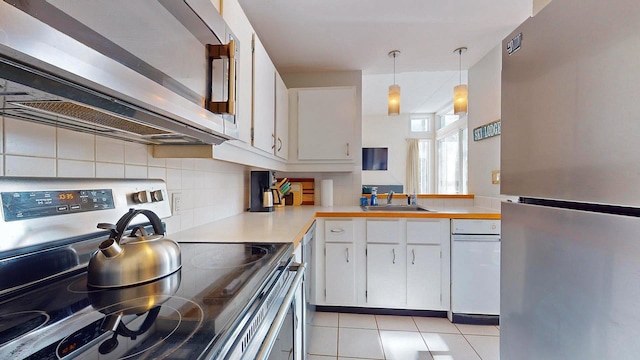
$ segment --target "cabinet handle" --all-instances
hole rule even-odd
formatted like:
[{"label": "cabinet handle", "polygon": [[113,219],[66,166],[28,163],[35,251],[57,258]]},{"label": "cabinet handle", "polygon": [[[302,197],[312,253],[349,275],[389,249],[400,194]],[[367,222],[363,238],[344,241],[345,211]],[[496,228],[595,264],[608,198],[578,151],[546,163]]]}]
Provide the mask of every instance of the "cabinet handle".
[{"label": "cabinet handle", "polygon": [[282,142],[281,138],[278,137],[277,142],[278,140],[279,146],[277,150],[279,152],[281,151],[283,143]]},{"label": "cabinet handle", "polygon": [[330,231],[333,233],[344,233],[344,230],[342,229],[331,229]]},{"label": "cabinet handle", "polygon": [[412,249],[412,265],[415,265],[415,258],[416,260],[415,253],[415,249]]},{"label": "cabinet handle", "polygon": [[397,263],[396,262],[396,258],[395,249],[396,248],[392,249],[393,257],[393,264]]},{"label": "cabinet handle", "polygon": [[346,151],[347,149],[346,154],[348,156],[350,156],[350,145],[348,142],[346,145]]},{"label": "cabinet handle", "polygon": [[272,134],[273,142],[273,144],[271,148],[274,149],[275,149],[275,134]]},{"label": "cabinet handle", "polygon": [[350,262],[349,249],[350,248],[346,248],[346,262],[348,263]]}]

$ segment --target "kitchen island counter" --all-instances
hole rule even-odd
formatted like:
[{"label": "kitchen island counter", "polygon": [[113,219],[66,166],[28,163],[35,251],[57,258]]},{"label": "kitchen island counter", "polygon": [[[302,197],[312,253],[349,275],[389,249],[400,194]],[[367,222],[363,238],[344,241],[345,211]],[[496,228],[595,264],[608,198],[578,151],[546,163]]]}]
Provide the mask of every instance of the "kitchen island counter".
[{"label": "kitchen island counter", "polygon": [[500,219],[500,212],[492,209],[477,207],[440,207],[434,206],[428,207],[431,211],[364,211],[358,206],[323,207],[319,206],[286,206],[281,208],[277,208],[272,212],[247,212],[205,224],[186,230],[167,234],[174,240],[180,242],[262,242],[267,243],[292,242],[297,246],[305,232],[311,225],[316,217],[331,218],[341,217],[348,218],[363,217],[374,218],[442,218],[491,219]]}]

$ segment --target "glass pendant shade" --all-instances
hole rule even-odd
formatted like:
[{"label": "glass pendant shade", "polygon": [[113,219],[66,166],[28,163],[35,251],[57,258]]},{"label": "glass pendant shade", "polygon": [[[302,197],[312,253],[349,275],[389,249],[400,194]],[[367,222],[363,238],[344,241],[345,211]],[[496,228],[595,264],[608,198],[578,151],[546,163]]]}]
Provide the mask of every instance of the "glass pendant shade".
[{"label": "glass pendant shade", "polygon": [[388,101],[388,115],[399,115],[400,111],[400,85],[394,84],[389,86]]},{"label": "glass pendant shade", "polygon": [[466,84],[462,84],[454,87],[454,114],[459,115],[463,115],[467,113],[468,107],[468,88]]}]

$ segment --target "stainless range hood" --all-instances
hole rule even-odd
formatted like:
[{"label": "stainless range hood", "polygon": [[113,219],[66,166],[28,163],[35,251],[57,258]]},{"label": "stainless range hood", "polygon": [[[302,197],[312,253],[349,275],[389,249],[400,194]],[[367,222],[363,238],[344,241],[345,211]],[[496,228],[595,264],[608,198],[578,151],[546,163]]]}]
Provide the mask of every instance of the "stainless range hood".
[{"label": "stainless range hood", "polygon": [[[147,144],[218,144],[233,137],[237,128],[235,117],[228,114],[214,114],[205,108],[206,76],[216,76],[218,80],[209,80],[213,94],[221,90],[213,87],[224,78],[224,66],[213,64],[213,69],[195,69],[197,80],[179,81],[181,74],[171,74],[154,66],[136,53],[138,47],[128,43],[129,48],[109,39],[112,34],[91,22],[90,17],[77,12],[81,4],[91,3],[92,10],[101,13],[117,8],[121,15],[112,14],[113,28],[128,26],[127,32],[138,35],[147,24],[138,24],[134,16],[156,17],[168,33],[180,33],[186,40],[182,42],[187,51],[197,54],[199,64],[206,63],[206,44],[223,45],[221,40],[229,40],[232,35],[209,0],[146,0],[135,3],[140,14],[131,16],[129,24],[119,23],[126,13],[136,11],[125,4],[111,0],[73,3],[68,1],[51,0],[47,1],[5,0],[0,2],[0,112],[8,117],[51,125],[78,131]],[[193,65],[186,62],[185,66],[193,73]],[[164,67],[176,68],[173,63]],[[195,20],[198,24],[188,25]]]}]

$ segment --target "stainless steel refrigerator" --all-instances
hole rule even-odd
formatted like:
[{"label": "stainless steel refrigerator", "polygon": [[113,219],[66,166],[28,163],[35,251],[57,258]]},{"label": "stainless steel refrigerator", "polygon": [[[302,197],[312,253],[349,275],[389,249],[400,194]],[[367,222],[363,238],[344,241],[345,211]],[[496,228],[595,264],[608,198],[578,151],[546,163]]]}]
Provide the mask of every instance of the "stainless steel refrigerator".
[{"label": "stainless steel refrigerator", "polygon": [[635,0],[553,0],[545,9],[525,22],[504,40],[502,61],[501,194],[519,196],[520,202],[504,203],[502,207],[501,306],[501,360],[640,359],[640,4]]}]

